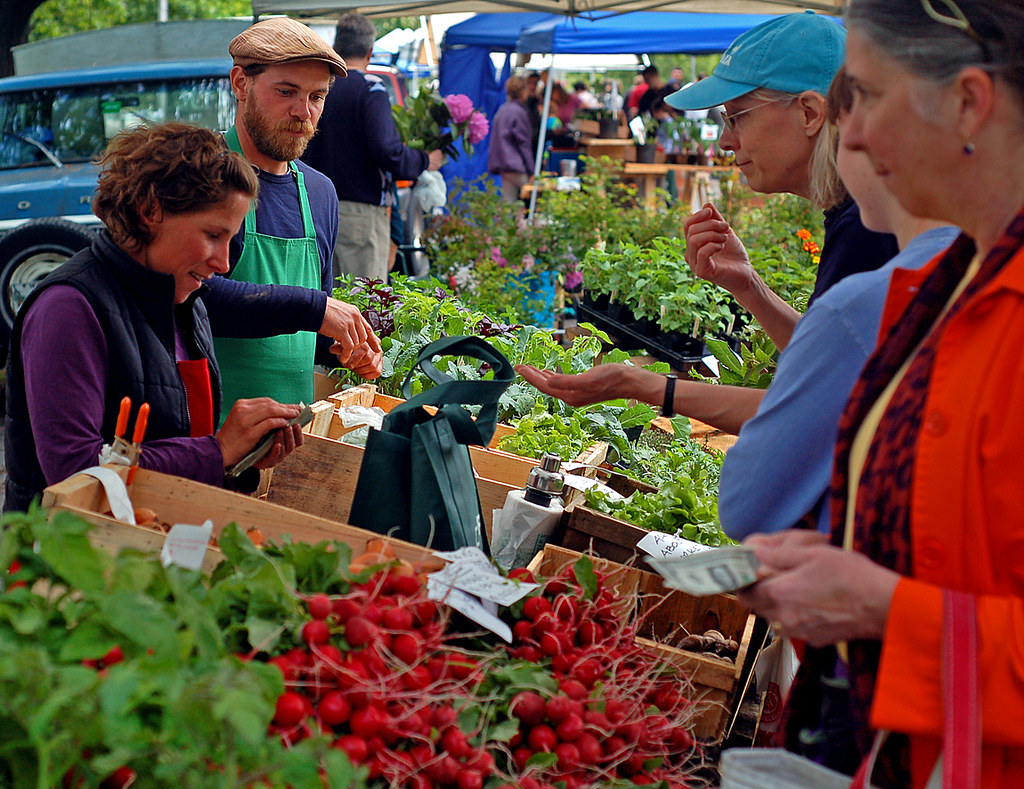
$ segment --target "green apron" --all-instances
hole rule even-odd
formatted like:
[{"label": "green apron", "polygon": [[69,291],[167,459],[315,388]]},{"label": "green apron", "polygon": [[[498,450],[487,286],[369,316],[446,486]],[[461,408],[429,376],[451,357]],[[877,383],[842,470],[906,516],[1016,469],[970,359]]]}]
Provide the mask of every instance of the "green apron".
[{"label": "green apron", "polygon": [[[237,399],[266,396],[283,403],[313,402],[313,370],[316,340],[316,333],[303,331],[296,333],[256,339],[216,338],[214,342],[216,356],[222,376],[222,422]],[[303,176],[291,161],[289,167],[297,184],[305,236],[301,238],[280,238],[256,232],[256,201],[252,202],[244,222],[244,241],[241,256],[229,276],[237,280],[263,284],[292,285],[321,290],[320,258]],[[233,152],[242,153],[236,129],[232,128],[226,133],[226,141]],[[274,316],[268,313],[267,320],[272,321]]]}]

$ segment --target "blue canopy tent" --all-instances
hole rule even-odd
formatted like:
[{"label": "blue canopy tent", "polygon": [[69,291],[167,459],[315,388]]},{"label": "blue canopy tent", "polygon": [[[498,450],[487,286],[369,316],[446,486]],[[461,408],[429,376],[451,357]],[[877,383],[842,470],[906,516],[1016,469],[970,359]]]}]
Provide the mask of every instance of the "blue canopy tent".
[{"label": "blue canopy tent", "polygon": [[[511,13],[481,14],[448,28],[442,41],[439,65],[439,90],[442,96],[457,93],[466,94],[490,120],[506,99],[504,85],[511,72],[511,54],[515,51],[521,30],[525,27],[553,19],[556,15],[535,12]],[[489,136],[474,147],[472,157],[462,154],[458,160],[445,165],[441,170],[447,182],[458,177],[467,183],[486,172],[489,147]],[[491,52],[505,53],[504,65],[497,70],[491,58]]]},{"label": "blue canopy tent", "polygon": [[524,27],[520,34],[517,49],[522,52],[564,54],[662,53],[701,54],[723,52],[735,38],[752,27],[774,18],[769,15],[723,14],[672,12],[636,12],[589,19],[582,19],[559,16]]},{"label": "blue canopy tent", "polygon": [[[504,83],[511,71],[511,53],[562,54],[680,53],[699,54],[722,52],[739,34],[774,17],[767,15],[688,13],[675,11],[610,14],[592,18],[574,18],[556,14],[516,13],[481,14],[448,29],[443,40],[440,64],[440,90],[442,95],[465,92],[490,118],[505,100]],[[442,169],[447,180],[458,176],[467,182],[486,172],[488,144],[486,140],[477,146],[472,157],[463,157]],[[504,67],[496,70],[489,54],[494,51],[506,53]]]}]

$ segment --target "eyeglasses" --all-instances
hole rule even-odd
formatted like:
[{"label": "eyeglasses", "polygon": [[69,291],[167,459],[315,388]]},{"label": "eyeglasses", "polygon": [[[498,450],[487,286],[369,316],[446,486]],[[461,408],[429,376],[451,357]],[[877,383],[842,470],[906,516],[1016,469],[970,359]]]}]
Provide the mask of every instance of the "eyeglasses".
[{"label": "eyeglasses", "polygon": [[722,121],[725,128],[732,132],[736,131],[738,118],[750,112],[768,105],[783,102],[792,102],[795,98],[786,96],[764,101],[749,108],[733,113],[722,112]]},{"label": "eyeglasses", "polygon": [[938,23],[953,27],[962,31],[982,49],[984,63],[992,63],[991,51],[980,35],[954,0],[938,0],[952,15],[944,14],[935,9],[931,0],[921,0],[922,7],[928,16]]}]

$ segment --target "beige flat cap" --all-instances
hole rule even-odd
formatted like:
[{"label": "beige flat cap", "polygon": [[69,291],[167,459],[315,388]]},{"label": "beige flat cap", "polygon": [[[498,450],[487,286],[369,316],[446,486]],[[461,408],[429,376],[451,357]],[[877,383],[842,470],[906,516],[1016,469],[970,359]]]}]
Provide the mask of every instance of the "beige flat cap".
[{"label": "beige flat cap", "polygon": [[256,23],[239,34],[230,42],[228,50],[236,65],[245,66],[256,64],[274,64],[310,60],[321,61],[328,65],[334,74],[343,77],[347,75],[347,68],[344,60],[319,36],[304,24],[287,17],[277,17]]}]

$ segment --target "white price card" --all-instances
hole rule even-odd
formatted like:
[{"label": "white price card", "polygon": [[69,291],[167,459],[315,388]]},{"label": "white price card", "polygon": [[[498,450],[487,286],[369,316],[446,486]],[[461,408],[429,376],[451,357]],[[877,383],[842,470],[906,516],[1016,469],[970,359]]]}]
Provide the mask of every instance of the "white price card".
[{"label": "white price card", "polygon": [[508,643],[512,642],[512,629],[487,608],[483,602],[472,595],[451,586],[436,578],[437,572],[428,577],[427,589],[429,598],[445,603],[480,625],[495,633]]},{"label": "white price card", "polygon": [[[475,548],[464,548],[448,555],[457,555],[461,557],[440,570],[430,575],[429,580],[441,584],[456,588],[485,600],[504,606],[510,606],[534,590],[538,585],[508,579],[502,576],[485,555]],[[447,558],[446,554],[438,553],[443,558]]]},{"label": "white price card", "polygon": [[652,531],[647,533],[637,544],[638,548],[655,557],[682,556],[713,549],[711,547],[678,536],[665,533]]},{"label": "white price card", "polygon": [[160,555],[162,564],[166,567],[173,564],[192,570],[200,569],[208,546],[213,527],[213,522],[208,520],[200,526],[183,524],[176,524],[172,526],[164,542]]}]

